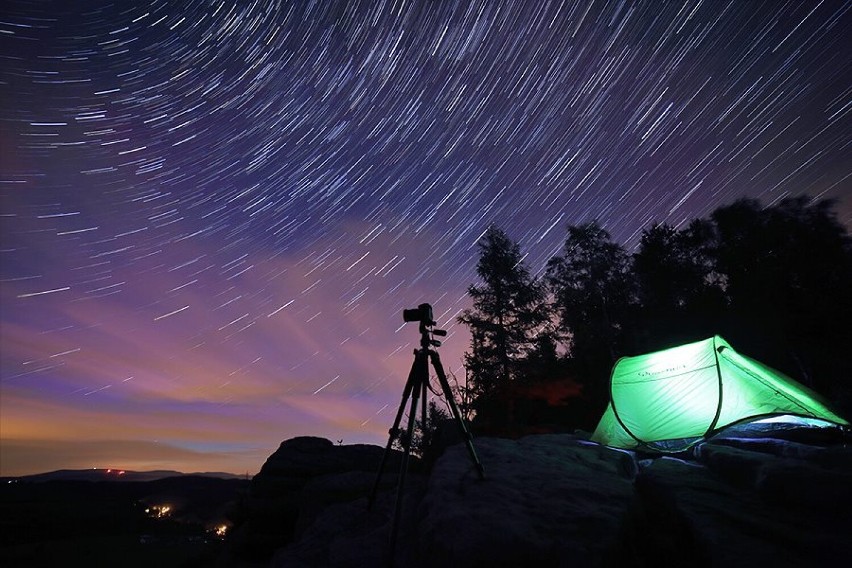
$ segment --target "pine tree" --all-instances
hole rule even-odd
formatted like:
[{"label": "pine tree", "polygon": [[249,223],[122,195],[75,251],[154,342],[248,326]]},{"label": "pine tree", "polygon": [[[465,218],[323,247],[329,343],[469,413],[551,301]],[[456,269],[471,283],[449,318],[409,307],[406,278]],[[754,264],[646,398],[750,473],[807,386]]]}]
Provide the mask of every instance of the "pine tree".
[{"label": "pine tree", "polygon": [[490,226],[479,242],[480,256],[477,266],[477,274],[482,280],[481,285],[471,285],[467,291],[473,302],[473,307],[463,312],[458,321],[469,326],[472,336],[471,351],[465,354],[465,362],[474,396],[489,396],[518,377],[519,363],[535,348],[536,336],[548,320],[543,287],[530,273],[524,263],[519,247],[499,228]]}]

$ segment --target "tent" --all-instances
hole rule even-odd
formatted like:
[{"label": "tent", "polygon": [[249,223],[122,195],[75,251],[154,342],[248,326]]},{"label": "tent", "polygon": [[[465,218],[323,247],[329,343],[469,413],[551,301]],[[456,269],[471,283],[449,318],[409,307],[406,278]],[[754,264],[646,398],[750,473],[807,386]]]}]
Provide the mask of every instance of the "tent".
[{"label": "tent", "polygon": [[708,339],[648,354],[621,358],[613,367],[610,382],[610,401],[592,437],[593,441],[617,448],[683,449],[729,425],[768,416],[791,415],[822,420],[831,423],[848,426],[848,422],[827,407],[816,393],[779,372],[757,361],[738,353],[721,337],[715,336]]}]

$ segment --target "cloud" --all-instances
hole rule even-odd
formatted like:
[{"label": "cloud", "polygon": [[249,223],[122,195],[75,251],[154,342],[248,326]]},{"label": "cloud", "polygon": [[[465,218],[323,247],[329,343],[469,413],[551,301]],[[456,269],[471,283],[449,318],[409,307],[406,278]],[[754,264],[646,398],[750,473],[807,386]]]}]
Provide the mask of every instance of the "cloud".
[{"label": "cloud", "polygon": [[[249,250],[233,268],[205,240],[188,240],[156,257],[157,265],[142,270],[140,263],[124,265],[117,259],[111,266],[112,281],[124,282],[118,293],[82,301],[58,294],[20,298],[30,281],[2,283],[4,314],[1,332],[3,373],[0,442],[5,450],[8,440],[59,440],[70,443],[98,440],[154,440],[177,447],[224,443],[263,448],[255,467],[283,440],[296,435],[321,435],[330,439],[383,444],[401,395],[419,337],[415,324],[403,324],[401,310],[427,301],[435,304],[441,325],[452,324],[467,282],[437,282],[432,269],[441,258],[432,235],[401,232],[391,234],[361,220],[339,225],[328,237],[296,252]],[[459,372],[467,334],[458,324],[440,352],[448,370]]]}]

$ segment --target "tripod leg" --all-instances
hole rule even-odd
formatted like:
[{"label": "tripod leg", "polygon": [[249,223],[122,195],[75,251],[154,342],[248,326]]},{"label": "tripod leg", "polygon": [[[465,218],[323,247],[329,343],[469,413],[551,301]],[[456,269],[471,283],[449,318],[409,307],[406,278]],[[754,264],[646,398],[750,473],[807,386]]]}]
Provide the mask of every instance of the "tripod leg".
[{"label": "tripod leg", "polygon": [[429,380],[428,369],[428,362],[425,366],[426,368],[425,375],[424,379],[422,383],[422,398],[421,419],[422,431],[425,432],[428,427],[429,416],[427,412],[427,389]]},{"label": "tripod leg", "polygon": [[480,479],[484,479],[484,468],[477,455],[472,440],[472,435],[465,424],[460,411],[455,401],[454,396],[450,387],[438,353],[430,350],[429,355],[445,397],[447,400],[454,418],[464,439],[470,457],[477,470]]},{"label": "tripod leg", "polygon": [[405,481],[414,433],[418,400],[422,393],[425,399],[425,386],[428,379],[428,361],[425,350],[416,354],[413,371],[414,375],[414,383],[407,427],[407,433],[404,443],[404,451],[400,468],[398,482],[394,513],[392,521],[389,549],[389,565],[393,565],[403,498]]},{"label": "tripod leg", "polygon": [[393,425],[389,431],[389,437],[377,474],[376,478],[368,499],[368,511],[372,508],[381,480],[386,463],[391,451],[394,439],[398,436],[399,426],[405,409],[406,403],[414,390],[416,381],[418,364],[417,359],[418,355],[415,355],[415,360],[412,366],[404,389],[403,394]]}]

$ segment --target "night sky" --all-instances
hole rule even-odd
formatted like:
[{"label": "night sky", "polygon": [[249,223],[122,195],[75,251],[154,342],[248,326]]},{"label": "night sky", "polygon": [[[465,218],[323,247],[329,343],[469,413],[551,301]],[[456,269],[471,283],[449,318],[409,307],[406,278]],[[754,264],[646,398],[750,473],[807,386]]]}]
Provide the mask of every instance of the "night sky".
[{"label": "night sky", "polygon": [[5,1],[0,9],[0,205],[0,300],[2,304],[2,382],[0,386],[0,474],[14,475],[60,468],[108,467],[255,472],[282,440],[297,435],[320,435],[335,441],[385,443],[418,338],[416,324],[403,324],[401,310],[431,301],[440,324],[451,331],[441,351],[445,366],[460,377],[469,335],[454,319],[468,304],[465,289],[476,280],[477,240],[492,221],[519,243],[534,273],[560,249],[569,225],[596,219],[630,250],[653,221],[681,224],[744,196],[770,204],[795,194],[837,199],[840,221],[852,226],[852,163],[850,145],[852,3],[843,0],[638,2],[376,0],[356,2]]}]

